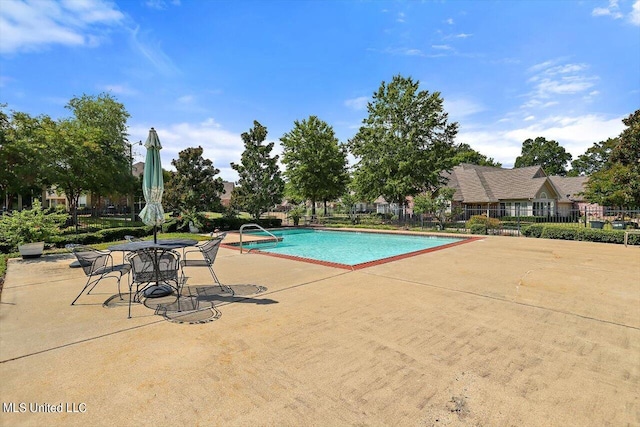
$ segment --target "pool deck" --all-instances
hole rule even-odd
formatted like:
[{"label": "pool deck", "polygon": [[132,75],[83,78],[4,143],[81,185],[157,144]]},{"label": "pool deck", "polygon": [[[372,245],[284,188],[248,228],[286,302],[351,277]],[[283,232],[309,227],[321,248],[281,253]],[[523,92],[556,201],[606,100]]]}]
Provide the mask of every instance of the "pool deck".
[{"label": "pool deck", "polygon": [[[490,236],[478,241],[354,271],[221,248],[215,265],[218,276],[226,285],[264,285],[266,292],[218,300],[219,319],[203,324],[178,324],[167,321],[142,305],[135,305],[128,320],[126,306],[103,308],[102,303],[117,290],[114,281],[102,282],[91,295],[81,297],[77,306],[68,305],[86,282],[81,270],[69,268],[70,256],[48,256],[38,260],[10,260],[0,306],[0,426],[112,426],[167,425],[284,426],[401,425],[405,426],[556,425],[568,426],[640,425],[640,247],[594,243]],[[191,286],[211,282],[206,269],[195,270],[187,283]],[[31,412],[28,404],[38,404],[45,412]],[[25,402],[27,410],[20,414],[20,404]]]}]

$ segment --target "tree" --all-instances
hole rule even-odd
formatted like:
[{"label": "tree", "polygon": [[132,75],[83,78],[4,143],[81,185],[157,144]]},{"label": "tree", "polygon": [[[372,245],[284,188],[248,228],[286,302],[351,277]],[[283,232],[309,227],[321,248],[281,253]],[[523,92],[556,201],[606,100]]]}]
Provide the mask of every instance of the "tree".
[{"label": "tree", "polygon": [[380,87],[367,107],[369,115],[353,139],[348,142],[351,152],[357,159],[354,174],[354,185],[362,199],[372,200],[382,195],[387,201],[405,205],[407,196],[414,196],[422,192],[438,187],[442,180],[441,171],[450,169],[455,154],[453,141],[458,129],[458,123],[448,123],[448,115],[443,108],[443,100],[438,92],[418,91],[419,82],[397,75],[388,85],[383,81]]},{"label": "tree", "polygon": [[242,154],[240,164],[231,163],[231,167],[239,173],[238,187],[234,188],[232,195],[232,200],[252,215],[255,220],[259,219],[261,215],[274,205],[281,203],[284,190],[284,183],[277,163],[279,156],[270,157],[274,146],[273,142],[262,145],[267,136],[267,128],[261,125],[258,121],[254,121],[251,129],[241,135],[245,148]]},{"label": "tree", "polygon": [[287,166],[284,174],[291,186],[294,193],[299,195],[304,199],[310,199],[312,206],[312,215],[316,215],[315,208],[316,201],[322,200],[324,204],[324,214],[327,215],[327,202],[336,199],[345,192],[349,177],[347,167],[347,152],[335,136],[333,128],[315,116],[310,116],[307,120],[295,121],[294,128],[280,139],[284,149],[282,162]]},{"label": "tree", "polygon": [[421,215],[427,213],[431,214],[438,220],[439,229],[444,229],[444,225],[447,218],[447,210],[450,208],[455,189],[448,187],[442,187],[435,194],[427,193],[419,195],[414,198],[414,212]]},{"label": "tree", "polygon": [[502,167],[502,164],[500,162],[496,162],[493,158],[489,158],[486,156],[473,149],[467,144],[462,143],[455,147],[455,155],[453,159],[453,165],[458,165],[464,163],[476,165],[481,166]]},{"label": "tree", "polygon": [[610,157],[614,147],[618,144],[618,138],[610,138],[605,141],[596,143],[583,154],[571,162],[572,169],[567,173],[571,176],[591,175],[596,172],[603,169],[608,166]]},{"label": "tree", "polygon": [[72,112],[75,119],[80,127],[94,135],[94,142],[100,146],[100,157],[93,159],[95,165],[99,164],[101,166],[92,171],[90,183],[88,190],[104,195],[111,194],[131,194],[135,181],[131,174],[131,160],[129,156],[129,146],[127,140],[127,121],[130,116],[123,104],[119,102],[111,95],[107,93],[102,93],[96,96],[83,94],[79,97],[73,97],[65,107]]},{"label": "tree", "polygon": [[[41,172],[45,169],[44,162],[47,156],[44,150],[45,144],[40,131],[41,124],[47,117],[32,117],[25,113],[12,111],[8,115],[3,109],[7,106],[3,103],[0,107],[0,191],[9,198],[12,194],[28,194],[39,193],[44,185]],[[7,207],[12,206],[10,201]]]},{"label": "tree", "polygon": [[640,207],[640,110],[637,110],[621,121],[627,126],[617,138],[617,143],[611,151],[607,166],[591,175],[588,181],[585,195],[588,200],[604,205],[610,205],[622,207],[636,208]]},{"label": "tree", "polygon": [[76,120],[70,119],[55,121],[48,118],[42,121],[40,131],[43,140],[46,141],[44,151],[47,155],[45,167],[41,172],[46,182],[64,193],[71,211],[75,213],[77,208],[79,198],[84,192],[105,187],[101,180],[108,180],[109,176],[103,168],[102,159],[110,156],[105,156],[100,139],[99,131],[95,128],[89,128],[82,125]]},{"label": "tree", "polygon": [[342,209],[346,212],[349,217],[352,224],[354,225],[358,222],[358,218],[356,210],[356,204],[359,202],[356,196],[353,192],[348,190],[341,198],[341,205]]},{"label": "tree", "polygon": [[536,137],[535,140],[528,139],[523,142],[521,155],[516,158],[514,167],[519,168],[531,166],[541,166],[547,175],[559,175],[563,176],[567,174],[566,164],[571,161],[572,157],[569,153],[554,140],[547,141],[545,137]]},{"label": "tree", "polygon": [[106,93],[96,96],[85,95],[71,99],[66,107],[73,113],[73,117],[55,121],[47,116],[32,117],[25,113],[13,112],[10,118],[3,111],[0,117],[2,144],[0,151],[0,163],[3,167],[0,177],[0,184],[6,192],[24,193],[28,190],[41,190],[43,186],[54,186],[64,191],[70,208],[75,210],[80,192],[89,191],[100,193],[130,193],[134,180],[131,176],[129,150],[126,140],[126,122],[129,115],[123,105]]},{"label": "tree", "polygon": [[221,211],[222,207],[220,197],[224,189],[222,178],[215,176],[221,171],[214,167],[211,160],[203,158],[203,148],[199,145],[197,148],[191,147],[179,152],[179,158],[171,161],[172,165],[177,169],[170,183],[171,190],[168,195],[171,202],[171,206],[183,212]]}]

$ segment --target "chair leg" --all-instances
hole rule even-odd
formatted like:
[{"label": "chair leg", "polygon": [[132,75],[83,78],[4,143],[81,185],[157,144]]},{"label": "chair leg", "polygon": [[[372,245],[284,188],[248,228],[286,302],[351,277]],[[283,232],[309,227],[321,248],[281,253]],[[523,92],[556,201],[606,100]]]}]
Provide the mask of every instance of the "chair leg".
[{"label": "chair leg", "polygon": [[[87,282],[84,287],[71,304],[72,305],[76,304],[75,303],[84,292],[93,282],[92,283],[91,278],[90,276],[87,280]],[[99,280],[99,279],[94,282],[97,282],[93,284],[94,288],[97,283]],[[90,291],[87,293],[88,294]]]},{"label": "chair leg", "polygon": [[[128,315],[129,320],[131,317],[131,309],[133,294],[134,296],[133,289],[133,281],[132,281],[128,283],[129,287],[129,296]],[[136,284],[136,288],[137,290],[137,286]]]},{"label": "chair leg", "polygon": [[226,286],[222,284],[221,283],[217,277],[213,268],[209,263],[208,267],[212,276],[213,280],[214,278],[214,283],[216,283],[221,289],[223,291],[233,294],[233,290],[228,286]]}]

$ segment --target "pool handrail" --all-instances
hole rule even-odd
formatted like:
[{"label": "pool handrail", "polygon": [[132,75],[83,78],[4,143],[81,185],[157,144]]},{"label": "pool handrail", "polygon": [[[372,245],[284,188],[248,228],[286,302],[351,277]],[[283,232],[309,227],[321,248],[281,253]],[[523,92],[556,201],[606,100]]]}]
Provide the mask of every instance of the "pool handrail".
[{"label": "pool handrail", "polygon": [[[254,227],[259,229],[266,233],[272,237],[274,238],[274,245],[273,247],[277,246],[279,239],[273,234],[265,229],[261,226],[255,223],[250,223],[246,224],[243,224],[240,228],[239,232],[240,236],[239,241],[240,252],[242,255],[243,251],[243,246],[242,235],[243,229],[250,227]],[[247,252],[250,252],[251,248],[250,250]]]}]

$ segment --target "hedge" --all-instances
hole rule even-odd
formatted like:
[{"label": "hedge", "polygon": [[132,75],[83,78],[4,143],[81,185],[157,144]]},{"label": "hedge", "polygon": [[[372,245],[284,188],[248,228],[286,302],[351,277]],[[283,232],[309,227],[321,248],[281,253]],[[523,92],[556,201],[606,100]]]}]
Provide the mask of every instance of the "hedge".
[{"label": "hedge", "polygon": [[533,225],[527,226],[522,228],[522,234],[527,237],[532,237],[537,238],[541,237],[541,235],[545,226],[536,224],[537,225]]},{"label": "hedge", "polygon": [[487,226],[484,224],[472,224],[470,227],[470,233],[473,234],[486,235],[487,233]]},{"label": "hedge", "polygon": [[[550,226],[536,225],[532,225],[523,229],[523,234],[527,237],[582,241],[609,243],[624,244],[624,230],[608,230],[585,228]],[[628,238],[628,244],[633,245],[640,245],[640,235],[636,234],[631,234]]]},{"label": "hedge", "polygon": [[87,244],[93,244],[112,241],[124,240],[124,236],[129,235],[136,237],[142,237],[150,235],[153,233],[153,228],[149,226],[142,227],[124,227],[105,229],[90,233],[84,233],[76,235],[63,235],[51,237],[47,242],[55,247],[61,248],[70,243]]},{"label": "hedge", "polygon": [[235,230],[239,230],[242,225],[252,223],[256,223],[265,228],[280,228],[282,225],[282,219],[274,218],[258,219],[260,220],[241,218],[230,218],[220,217],[222,218],[206,219],[203,229],[204,232],[210,232],[219,229],[223,231]]}]

